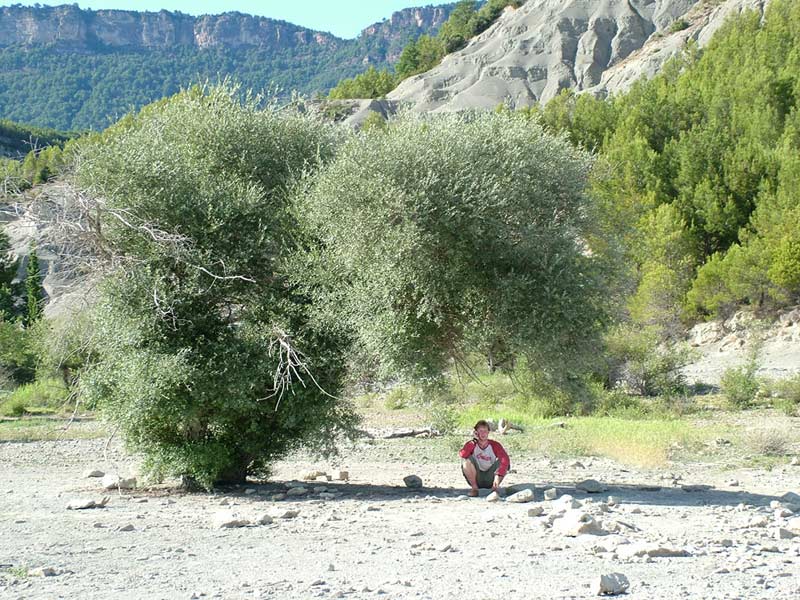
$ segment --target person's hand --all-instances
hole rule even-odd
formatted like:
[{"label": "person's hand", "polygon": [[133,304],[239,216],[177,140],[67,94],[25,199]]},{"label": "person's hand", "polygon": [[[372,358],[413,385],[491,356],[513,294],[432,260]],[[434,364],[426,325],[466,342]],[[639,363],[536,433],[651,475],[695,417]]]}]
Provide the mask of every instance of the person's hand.
[{"label": "person's hand", "polygon": [[493,481],[492,488],[493,491],[498,491],[499,485],[500,487],[500,482],[501,480],[496,476],[495,476]]}]

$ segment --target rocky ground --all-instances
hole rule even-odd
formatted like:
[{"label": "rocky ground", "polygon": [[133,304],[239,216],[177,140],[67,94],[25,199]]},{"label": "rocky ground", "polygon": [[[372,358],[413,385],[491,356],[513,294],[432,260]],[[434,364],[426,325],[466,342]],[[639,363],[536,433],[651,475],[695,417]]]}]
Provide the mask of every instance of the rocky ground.
[{"label": "rocky ground", "polygon": [[[638,470],[596,457],[556,461],[542,458],[516,459],[504,499],[469,498],[455,463],[422,454],[406,461],[407,440],[399,439],[346,451],[334,465],[301,457],[278,464],[271,480],[207,494],[185,494],[167,485],[144,489],[103,491],[101,478],[86,477],[91,468],[124,476],[136,470],[135,461],[113,446],[104,458],[103,439],[0,444],[0,598],[429,598],[433,599],[474,597],[503,598],[595,598],[600,575],[615,573],[630,599],[800,598],[800,483],[800,466],[724,471],[713,465],[670,465],[669,470]],[[424,487],[408,488],[402,479],[417,474]],[[89,500],[100,503],[108,497],[104,507],[78,509]],[[595,484],[575,485],[590,478]]]}]

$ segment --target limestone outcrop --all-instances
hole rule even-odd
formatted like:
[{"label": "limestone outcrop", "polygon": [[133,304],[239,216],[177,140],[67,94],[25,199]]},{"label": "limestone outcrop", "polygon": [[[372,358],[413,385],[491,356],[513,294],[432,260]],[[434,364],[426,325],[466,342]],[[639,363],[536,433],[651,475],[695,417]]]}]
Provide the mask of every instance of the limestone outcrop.
[{"label": "limestone outcrop", "polygon": [[680,51],[691,38],[703,46],[729,15],[749,9],[762,11],[769,0],[727,0],[721,3],[704,0],[529,0],[518,9],[508,8],[493,26],[471,40],[465,48],[448,56],[436,68],[405,81],[389,95],[389,99],[410,104],[419,112],[491,109],[504,102],[514,108],[547,102],[565,88],[605,95],[625,90],[638,78],[655,74],[666,61]]}]

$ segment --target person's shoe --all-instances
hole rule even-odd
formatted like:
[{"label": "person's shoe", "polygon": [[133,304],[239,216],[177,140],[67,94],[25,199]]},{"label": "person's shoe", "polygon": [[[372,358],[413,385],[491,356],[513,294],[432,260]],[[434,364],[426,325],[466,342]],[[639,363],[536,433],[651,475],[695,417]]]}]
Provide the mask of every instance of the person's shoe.
[{"label": "person's shoe", "polygon": [[471,489],[468,494],[469,497],[477,497],[479,494],[479,490],[477,489]]}]

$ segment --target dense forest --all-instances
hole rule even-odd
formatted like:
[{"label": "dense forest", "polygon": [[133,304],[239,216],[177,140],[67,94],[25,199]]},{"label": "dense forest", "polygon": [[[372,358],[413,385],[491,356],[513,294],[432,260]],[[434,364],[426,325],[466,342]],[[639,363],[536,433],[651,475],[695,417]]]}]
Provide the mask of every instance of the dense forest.
[{"label": "dense forest", "polygon": [[[339,40],[332,46],[311,44],[278,50],[254,46],[203,48],[177,46],[173,49],[111,48],[100,45],[87,49],[62,48],[57,45],[35,46],[12,46],[0,48],[0,115],[6,119],[64,130],[103,129],[127,113],[196,83],[220,81],[226,78],[239,82],[244,90],[275,91],[287,98],[294,92],[306,95],[325,94],[343,78],[351,77],[363,70],[365,61],[379,69],[388,69],[408,42],[423,33],[436,31],[421,28],[413,21],[387,25],[388,31],[378,31],[373,35],[363,34],[352,40]],[[446,15],[452,5],[440,6]]]},{"label": "dense forest", "polygon": [[681,323],[729,314],[742,304],[764,311],[796,304],[800,298],[800,213],[797,200],[800,168],[800,4],[786,0],[774,0],[762,22],[760,16],[750,12],[728,22],[703,52],[691,47],[654,79],[637,83],[628,93],[604,100],[565,92],[542,109],[533,108],[528,112],[540,116],[551,130],[566,133],[574,143],[597,152],[598,160],[590,192],[608,209],[608,225],[623,240],[636,286],[626,305],[633,321],[660,326],[666,333]]}]

